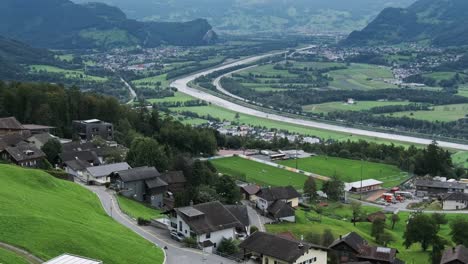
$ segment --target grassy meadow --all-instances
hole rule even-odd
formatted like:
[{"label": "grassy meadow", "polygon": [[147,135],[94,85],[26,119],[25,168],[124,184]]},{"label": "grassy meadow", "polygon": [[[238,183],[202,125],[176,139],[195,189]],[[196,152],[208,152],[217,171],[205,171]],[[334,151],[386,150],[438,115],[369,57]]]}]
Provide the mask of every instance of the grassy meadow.
[{"label": "grassy meadow", "polygon": [[434,122],[434,121],[447,122],[455,121],[464,118],[468,115],[468,104],[455,104],[451,105],[447,105],[435,106],[432,111],[410,111],[393,113],[388,115],[399,117],[407,116],[406,117]]},{"label": "grassy meadow", "polygon": [[119,195],[118,197],[117,195],[119,205],[122,211],[133,218],[137,219],[138,218],[148,219],[153,219],[162,218],[161,211],[151,208],[146,205],[134,200]]},{"label": "grassy meadow", "polygon": [[41,171],[20,168],[15,166],[0,165],[0,218],[0,241],[22,248],[43,259],[48,260],[65,252],[101,260],[105,263],[138,263],[145,264],[162,263],[164,258],[162,250],[115,221],[105,213],[99,200],[93,193],[74,183],[57,179]]},{"label": "grassy meadow", "polygon": [[0,248],[0,263],[3,264],[29,264],[29,261],[28,261],[22,257],[11,251],[5,250],[7,249]]},{"label": "grassy meadow", "polygon": [[86,81],[89,81],[104,82],[108,80],[107,78],[89,75],[85,74],[84,71],[80,70],[69,70],[56,67],[47,65],[33,65],[29,66],[30,71],[34,73],[38,73],[42,71],[50,73],[55,73],[62,74],[65,78],[70,79],[82,79]]},{"label": "grassy meadow", "polygon": [[327,113],[339,111],[359,111],[368,110],[372,108],[377,107],[395,105],[406,105],[410,103],[406,101],[358,101],[354,104],[348,104],[344,102],[334,102],[319,104],[312,105],[308,105],[303,107],[304,111],[308,112],[321,113]]}]

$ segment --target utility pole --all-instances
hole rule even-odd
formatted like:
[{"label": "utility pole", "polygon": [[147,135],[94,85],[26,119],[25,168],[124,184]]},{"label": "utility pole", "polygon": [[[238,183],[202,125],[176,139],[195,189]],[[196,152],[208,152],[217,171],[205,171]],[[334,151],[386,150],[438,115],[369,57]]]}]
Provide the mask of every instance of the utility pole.
[{"label": "utility pole", "polygon": [[362,193],[363,189],[362,191],[363,185],[363,163],[362,165],[363,161],[361,159],[361,171],[360,176],[361,180],[360,189],[360,199],[362,202]]}]

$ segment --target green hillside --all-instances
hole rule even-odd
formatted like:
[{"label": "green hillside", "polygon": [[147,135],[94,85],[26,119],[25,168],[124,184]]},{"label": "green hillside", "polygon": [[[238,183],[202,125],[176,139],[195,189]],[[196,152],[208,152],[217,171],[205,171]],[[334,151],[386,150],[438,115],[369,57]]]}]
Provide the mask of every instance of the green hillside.
[{"label": "green hillside", "polygon": [[466,45],[468,42],[468,25],[465,20],[468,15],[468,2],[465,0],[419,0],[406,9],[398,8],[388,8],[383,10],[376,19],[361,31],[356,31],[352,33],[344,43],[350,45],[361,45],[366,44],[370,45],[381,44],[396,44],[404,42],[417,42],[430,43],[440,46],[447,46]]},{"label": "green hillside", "polygon": [[0,241],[20,247],[43,259],[50,259],[65,252],[102,260],[106,263],[138,263],[145,264],[162,263],[164,258],[161,250],[113,220],[104,212],[98,199],[95,195],[77,184],[56,179],[46,173],[36,170],[23,169],[18,167],[0,164]]}]

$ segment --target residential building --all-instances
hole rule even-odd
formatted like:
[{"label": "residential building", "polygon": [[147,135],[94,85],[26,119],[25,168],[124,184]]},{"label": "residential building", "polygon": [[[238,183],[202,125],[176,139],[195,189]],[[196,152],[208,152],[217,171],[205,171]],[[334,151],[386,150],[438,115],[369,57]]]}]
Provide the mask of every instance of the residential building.
[{"label": "residential building", "polygon": [[163,173],[162,172],[160,178],[168,184],[168,188],[167,186],[168,191],[174,194],[176,193],[180,193],[185,191],[186,181],[186,179],[183,172],[181,171],[167,171]]},{"label": "residential building", "polygon": [[166,193],[168,184],[160,178],[160,174],[155,167],[138,167],[140,168],[135,168],[111,173],[110,178],[112,187],[116,189],[121,194],[129,198],[131,198],[141,202],[146,202],[157,208],[162,208],[164,204],[164,194]]},{"label": "residential building", "polygon": [[91,119],[89,120],[74,120],[72,124],[73,129],[76,134],[83,140],[91,141],[94,137],[99,136],[105,140],[113,140],[113,124],[109,123],[96,119]]},{"label": "residential building", "polygon": [[372,264],[398,264],[405,263],[396,257],[398,249],[376,246],[372,246],[365,240],[355,232],[351,232],[343,236],[333,242],[329,247],[332,252],[337,255],[340,263],[361,262],[368,262]]},{"label": "residential building", "polygon": [[234,208],[229,209],[218,201],[172,209],[169,213],[171,224],[171,230],[177,232],[185,237],[194,237],[199,244],[207,251],[212,251],[216,249],[220,242],[224,239],[236,239],[236,230],[242,229],[246,229],[245,223],[243,224],[243,220],[238,219],[230,210],[238,210]]},{"label": "residential building", "polygon": [[2,151],[6,148],[9,147],[13,147],[22,142],[24,142],[24,136],[23,136],[19,134],[7,134],[9,135],[4,135],[0,136],[0,151]]},{"label": "residential building", "polygon": [[351,183],[346,183],[345,186],[345,191],[357,193],[373,191],[382,189],[382,186],[383,182],[373,179],[365,179],[367,180],[353,182]]},{"label": "residential building", "polygon": [[64,152],[59,155],[63,163],[74,160],[79,160],[84,161],[92,165],[93,166],[97,166],[101,164],[101,161],[97,155],[94,151],[73,151],[69,152]]},{"label": "residential building", "polygon": [[59,256],[44,263],[45,264],[94,264],[103,264],[103,262],[101,261],[83,257],[73,255],[69,254],[64,254]]},{"label": "residential building", "polygon": [[260,191],[260,187],[258,185],[252,184],[247,184],[249,185],[244,185],[240,187],[241,194],[243,199],[246,200],[250,200],[248,201],[255,202],[257,199],[257,195]]},{"label": "residential building", "polygon": [[324,247],[285,237],[258,231],[250,236],[239,245],[239,246],[243,252],[244,259],[255,259],[264,264],[309,264],[313,263],[320,264],[327,264],[327,253],[328,249]]},{"label": "residential building", "polygon": [[224,205],[224,207],[230,211],[232,215],[234,215],[237,220],[242,224],[242,226],[235,229],[237,238],[238,237],[245,237],[250,234],[250,220],[248,212],[247,206],[243,205]]},{"label": "residential building", "polygon": [[38,134],[31,134],[33,135],[29,137],[25,140],[28,142],[35,145],[38,149],[42,149],[42,147],[50,140],[55,139],[57,138],[48,133],[40,133]]},{"label": "residential building", "polygon": [[30,132],[26,129],[23,126],[15,117],[6,117],[4,118],[0,118],[0,136],[5,135],[18,134],[24,136],[29,136]]},{"label": "residential building", "polygon": [[432,197],[438,197],[441,195],[459,192],[466,192],[467,184],[463,183],[456,182],[427,180],[418,180],[415,182],[416,190],[416,195],[419,197],[423,197],[427,196]]},{"label": "residential building", "polygon": [[442,256],[441,260],[441,264],[467,264],[468,262],[468,249],[465,247],[461,245],[445,250]]},{"label": "residential building", "polygon": [[33,135],[37,134],[41,134],[45,133],[49,134],[52,132],[50,131],[56,128],[54,127],[41,125],[33,124],[24,124],[23,127],[27,130]]},{"label": "residential building", "polygon": [[33,145],[29,144],[25,142],[22,142],[12,147],[6,147],[0,154],[0,155],[3,160],[7,160],[19,166],[25,167],[36,168],[40,166],[46,157],[45,153],[38,149]]},{"label": "residential building", "polygon": [[452,193],[444,195],[441,198],[443,210],[462,210],[467,208],[468,206],[468,193],[454,192],[456,193]]},{"label": "residential building", "polygon": [[79,179],[84,182],[88,184],[95,184],[102,185],[110,182],[110,175],[114,172],[122,171],[131,169],[130,165],[125,162],[120,163],[116,163],[96,166],[91,166],[86,168],[83,173]]},{"label": "residential building", "polygon": [[264,188],[259,191],[257,195],[256,204],[257,208],[261,210],[264,214],[278,221],[284,221],[295,222],[295,213],[293,208],[298,207],[300,194],[291,186],[284,187]]},{"label": "residential building", "polygon": [[93,165],[86,161],[81,161],[83,160],[75,159],[77,160],[72,160],[64,162],[64,169],[68,175],[72,175],[74,179],[77,179],[84,178],[84,174],[85,170],[89,167],[92,167]]}]

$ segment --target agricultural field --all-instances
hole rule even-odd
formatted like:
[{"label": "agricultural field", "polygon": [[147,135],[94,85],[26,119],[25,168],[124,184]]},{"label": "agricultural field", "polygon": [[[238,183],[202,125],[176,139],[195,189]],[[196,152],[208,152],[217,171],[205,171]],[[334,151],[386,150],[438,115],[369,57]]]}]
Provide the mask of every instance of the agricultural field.
[{"label": "agricultural field", "polygon": [[29,264],[29,261],[28,261],[15,253],[11,251],[5,250],[7,249],[0,248],[0,263],[9,264]]},{"label": "agricultural field", "polygon": [[465,96],[463,97],[468,97],[468,85],[464,84],[466,85],[461,85],[458,89],[458,95]]},{"label": "agricultural field", "polygon": [[169,81],[165,78],[167,78],[167,74],[161,74],[163,75],[154,76],[132,81],[132,85],[133,85],[137,88],[144,88],[155,89],[164,88],[169,86]]},{"label": "agricultural field", "polygon": [[[395,166],[384,164],[362,161],[323,156],[314,157],[299,159],[298,164],[299,169],[310,172],[329,177],[336,176],[344,182],[353,182],[361,180],[361,167],[363,179],[375,179],[384,182],[383,187],[392,187],[397,185],[408,178],[408,174],[402,171]],[[279,164],[287,166],[294,167],[296,163],[296,160],[289,160],[278,162]]]},{"label": "agricultural field", "polygon": [[[139,263],[146,264],[163,262],[164,256],[162,250],[125,227],[116,222],[105,213],[99,200],[96,195],[77,184],[55,178],[41,171],[20,168],[15,166],[0,165],[0,228],[0,241],[22,248],[43,259],[48,260],[65,252],[101,260],[105,263]],[[112,245],[107,247],[101,245]]]},{"label": "agricultural field", "polygon": [[80,70],[69,70],[47,65],[31,65],[29,68],[32,73],[39,73],[43,71],[49,73],[55,73],[62,74],[65,78],[70,79],[79,79],[87,81],[89,81],[104,82],[108,80],[107,78],[89,75],[85,74],[84,71]]},{"label": "agricultural field", "polygon": [[447,105],[435,106],[433,111],[416,111],[400,112],[389,114],[389,115],[397,117],[401,117],[405,116],[411,118],[422,120],[430,121],[434,122],[435,121],[446,122],[455,121],[464,118],[468,115],[468,104],[454,104],[452,105]]},{"label": "agricultural field", "polygon": [[445,80],[449,80],[453,78],[456,74],[456,72],[433,72],[431,73],[423,74],[423,77],[426,77],[431,78],[437,81]]},{"label": "agricultural field", "polygon": [[303,107],[304,111],[308,112],[319,113],[327,113],[339,111],[359,111],[368,110],[372,108],[377,107],[395,105],[407,105],[411,103],[404,101],[358,101],[354,104],[348,104],[344,102],[334,102],[312,105],[308,105]]},{"label": "agricultural field", "polygon": [[[269,232],[278,233],[289,231],[296,235],[299,239],[303,235],[310,233],[322,234],[324,229],[330,229],[337,239],[340,235],[344,235],[353,231],[357,233],[372,244],[376,244],[371,236],[371,223],[367,222],[358,222],[355,227],[351,222],[352,212],[349,205],[337,204],[331,204],[323,208],[323,212],[319,215],[315,211],[307,212],[300,210],[296,211],[296,223],[287,223],[268,225],[266,227]],[[406,223],[410,215],[407,211],[399,213],[400,221],[397,222],[393,231],[391,228],[391,222],[387,219],[386,226],[386,232],[390,233],[396,241],[388,246],[397,248],[400,253],[396,256],[407,263],[424,264],[429,263],[429,251],[423,252],[419,244],[415,244],[407,250],[403,244],[403,235],[406,228]],[[450,229],[449,224],[443,224],[441,228],[439,235],[446,239],[452,244],[450,234]],[[363,206],[363,210],[368,214],[380,210],[376,207]],[[458,216],[455,214],[447,214],[446,216],[449,221],[454,219]]]},{"label": "agricultural field", "polygon": [[153,208],[151,208],[146,205],[134,200],[119,195],[118,197],[117,195],[119,205],[122,211],[126,214],[130,216],[135,219],[139,218],[148,219],[146,220],[161,218],[163,217],[160,211]]},{"label": "agricultural field", "polygon": [[[213,160],[211,161],[218,171],[224,174],[230,175],[237,178],[244,179],[249,182],[264,186],[286,186],[290,185],[299,190],[302,190],[307,177],[307,176],[266,165],[261,163],[237,157],[233,157],[229,158],[225,158]],[[317,181],[318,185],[321,185],[321,181]]]},{"label": "agricultural field", "polygon": [[397,88],[397,86],[390,84],[385,83],[382,79],[389,79],[394,78],[390,68],[382,66],[371,65],[367,64],[358,64],[352,63],[347,69],[334,71],[329,72],[328,75],[334,79],[329,86],[330,88],[339,89],[346,89],[367,90],[387,88]]},{"label": "agricultural field", "polygon": [[190,96],[179,92],[175,92],[173,97],[155,98],[146,100],[152,104],[154,104],[168,102],[172,103],[177,102],[185,102],[193,100],[195,100],[196,99]]},{"label": "agricultural field", "polygon": [[460,151],[458,152],[453,154],[452,157],[453,164],[459,166],[463,168],[467,168],[468,170],[468,152],[466,151]]}]

